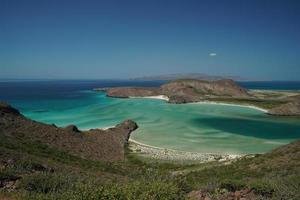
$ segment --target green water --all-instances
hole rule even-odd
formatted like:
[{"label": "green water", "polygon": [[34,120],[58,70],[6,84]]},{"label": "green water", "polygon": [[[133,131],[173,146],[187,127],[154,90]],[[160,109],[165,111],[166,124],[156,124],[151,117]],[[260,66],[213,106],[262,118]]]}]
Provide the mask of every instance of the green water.
[{"label": "green water", "polygon": [[169,104],[162,100],[150,99],[123,99],[109,98],[103,93],[88,92],[89,98],[70,101],[66,99],[62,99],[50,100],[46,102],[40,102],[20,103],[22,112],[28,117],[40,121],[51,124],[53,123],[59,126],[65,126],[69,124],[74,124],[83,129],[110,127],[126,119],[131,119],[137,122],[139,127],[136,131],[132,133],[131,138],[142,143],[154,146],[179,150],[209,153],[261,153],[300,138],[300,120],[296,118],[291,118],[275,117],[269,116],[258,110],[236,106],[215,105],[205,104]]}]

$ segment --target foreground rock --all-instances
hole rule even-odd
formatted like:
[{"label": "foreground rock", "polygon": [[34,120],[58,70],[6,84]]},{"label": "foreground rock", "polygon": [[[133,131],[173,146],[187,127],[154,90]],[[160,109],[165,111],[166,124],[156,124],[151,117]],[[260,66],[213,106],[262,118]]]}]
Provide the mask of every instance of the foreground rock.
[{"label": "foreground rock", "polygon": [[158,88],[136,87],[125,87],[105,88],[106,93],[107,91],[107,96],[114,97],[122,98],[135,97],[142,97],[164,95],[169,98],[169,103],[182,103],[195,102],[203,100],[209,97],[220,97],[218,96],[243,98],[251,96],[247,90],[237,85],[234,81],[227,79],[215,81],[206,81],[200,80],[188,79],[186,80],[178,80],[167,83]]},{"label": "foreground rock", "polygon": [[72,154],[91,159],[96,160],[115,161],[124,159],[124,147],[128,141],[131,132],[138,128],[137,124],[131,120],[127,120],[110,129],[105,130],[95,129],[87,131],[79,131],[77,127],[73,125],[63,128],[59,128],[53,125],[49,125],[37,122],[26,118],[15,109],[5,103],[0,103],[0,134],[9,137],[20,139],[26,139],[50,145],[56,147],[61,150],[66,151]]}]

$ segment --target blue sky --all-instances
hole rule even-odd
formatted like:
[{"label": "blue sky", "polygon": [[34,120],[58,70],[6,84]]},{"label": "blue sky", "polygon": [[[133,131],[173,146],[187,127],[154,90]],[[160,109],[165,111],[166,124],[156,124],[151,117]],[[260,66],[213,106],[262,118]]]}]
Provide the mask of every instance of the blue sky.
[{"label": "blue sky", "polygon": [[175,73],[205,73],[215,75],[232,75],[261,80],[300,80],[300,0],[250,0],[209,0],[205,1],[197,0],[135,0],[106,1],[96,0],[40,0],[32,1],[0,0],[0,78],[36,78],[71,79],[75,78],[90,79],[122,78]]}]

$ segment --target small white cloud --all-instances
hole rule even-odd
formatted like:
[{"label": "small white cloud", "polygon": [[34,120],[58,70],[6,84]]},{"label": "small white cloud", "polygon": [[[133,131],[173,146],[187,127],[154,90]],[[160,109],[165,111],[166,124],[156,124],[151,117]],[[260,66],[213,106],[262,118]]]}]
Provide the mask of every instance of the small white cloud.
[{"label": "small white cloud", "polygon": [[213,57],[217,55],[216,53],[209,53],[209,56]]}]

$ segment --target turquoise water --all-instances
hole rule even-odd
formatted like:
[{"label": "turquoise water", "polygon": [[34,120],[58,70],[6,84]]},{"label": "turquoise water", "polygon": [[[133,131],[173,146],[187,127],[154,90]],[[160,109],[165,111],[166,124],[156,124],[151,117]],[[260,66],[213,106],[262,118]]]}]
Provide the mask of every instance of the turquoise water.
[{"label": "turquoise water", "polygon": [[106,97],[104,93],[99,93],[91,91],[83,91],[79,92],[73,92],[69,94],[68,98],[53,98],[21,100],[10,100],[12,104],[21,110],[23,114],[32,119],[51,124],[53,123],[59,126],[65,126],[69,124],[75,124],[81,129],[100,128],[113,126],[125,119],[132,119],[138,123],[139,129],[132,134],[131,138],[138,141],[149,145],[179,150],[209,153],[261,153],[300,138],[300,120],[296,118],[286,118],[269,116],[258,110],[243,107],[233,106],[202,104],[169,104],[162,100],[150,99],[119,99]]}]

